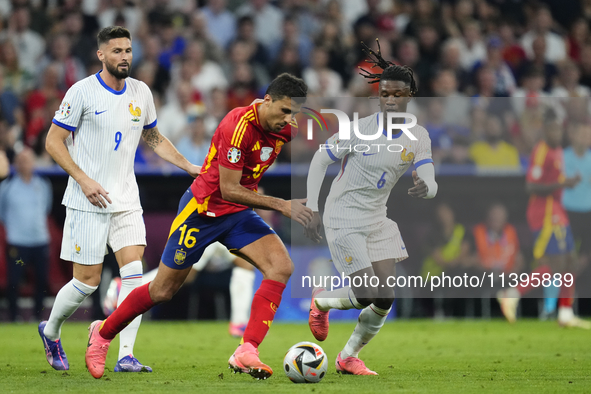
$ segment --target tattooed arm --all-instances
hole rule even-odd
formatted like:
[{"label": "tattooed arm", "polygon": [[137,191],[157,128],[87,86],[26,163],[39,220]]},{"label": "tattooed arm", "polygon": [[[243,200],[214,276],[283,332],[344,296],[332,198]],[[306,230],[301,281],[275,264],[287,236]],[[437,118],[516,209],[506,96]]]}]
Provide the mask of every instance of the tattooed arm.
[{"label": "tattooed arm", "polygon": [[191,163],[181,154],[178,151],[174,146],[167,138],[160,134],[158,128],[155,127],[150,129],[145,129],[142,133],[142,138],[151,149],[162,158],[167,161],[186,171],[191,176],[196,177],[201,172],[201,167]]}]

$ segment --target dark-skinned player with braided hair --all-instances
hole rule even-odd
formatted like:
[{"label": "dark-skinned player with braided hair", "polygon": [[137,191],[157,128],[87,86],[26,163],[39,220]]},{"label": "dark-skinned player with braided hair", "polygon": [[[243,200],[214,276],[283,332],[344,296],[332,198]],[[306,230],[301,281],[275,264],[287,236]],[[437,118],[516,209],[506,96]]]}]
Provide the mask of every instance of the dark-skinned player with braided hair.
[{"label": "dark-skinned player with braided hair", "polygon": [[[436,195],[438,185],[435,181],[430,139],[427,130],[417,124],[407,129],[417,138],[413,140],[401,130],[393,130],[390,140],[385,130],[371,144],[371,150],[360,152],[350,148],[365,141],[353,135],[350,140],[340,140],[338,132],[326,142],[325,149],[319,150],[312,159],[307,181],[307,205],[314,213],[313,219],[305,228],[306,236],[317,242],[321,241],[320,228],[323,222],[327,241],[336,269],[351,279],[352,285],[329,291],[322,288],[313,288],[309,319],[310,329],[317,340],[324,341],[329,333],[329,309],[361,309],[356,327],[342,351],[338,354],[335,364],[338,373],[358,375],[377,375],[358,358],[359,353],[381,329],[393,305],[396,263],[405,259],[408,255],[397,224],[386,216],[386,203],[393,187],[413,163],[416,170],[412,173],[414,184],[407,192],[411,197],[430,199]],[[382,58],[378,43],[377,53],[363,44],[373,68],[383,69],[381,73],[362,69],[360,74],[374,83],[379,83],[379,95],[380,111],[359,120],[358,125],[361,134],[372,135],[384,125],[389,113],[405,113],[409,102],[417,90],[411,68],[394,64]],[[341,170],[333,182],[328,196],[322,222],[318,210],[318,198],[327,167],[337,161],[342,161]],[[384,148],[395,143],[404,148],[391,150]],[[403,124],[404,115],[394,119],[396,124]],[[354,284],[363,283],[363,287]]]}]

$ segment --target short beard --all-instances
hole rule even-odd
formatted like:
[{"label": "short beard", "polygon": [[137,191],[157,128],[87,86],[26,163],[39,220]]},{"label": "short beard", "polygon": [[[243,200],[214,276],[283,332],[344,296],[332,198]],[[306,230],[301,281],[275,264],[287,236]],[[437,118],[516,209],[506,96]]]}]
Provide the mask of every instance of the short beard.
[{"label": "short beard", "polygon": [[130,76],[129,75],[131,70],[131,64],[129,64],[127,70],[121,70],[123,71],[118,70],[117,66],[113,66],[109,63],[105,63],[107,71],[116,78],[119,79],[125,79]]}]

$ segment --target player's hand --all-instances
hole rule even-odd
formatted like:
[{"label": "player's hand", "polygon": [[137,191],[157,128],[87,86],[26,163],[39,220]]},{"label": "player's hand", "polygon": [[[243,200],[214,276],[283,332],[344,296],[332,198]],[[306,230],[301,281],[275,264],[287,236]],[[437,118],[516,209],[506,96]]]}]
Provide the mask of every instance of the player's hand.
[{"label": "player's hand", "polygon": [[566,188],[572,188],[576,186],[581,180],[582,179],[580,174],[578,173],[577,172],[576,176],[564,179],[563,186]]},{"label": "player's hand", "polygon": [[413,197],[416,198],[422,198],[426,197],[428,192],[428,188],[424,181],[419,177],[418,176],[416,171],[413,171],[412,174],[414,185],[412,188],[408,189],[408,194]]},{"label": "player's hand", "polygon": [[195,178],[200,174],[202,167],[200,166],[195,165],[191,164],[191,166],[187,169],[187,173],[193,177],[194,178]]},{"label": "player's hand", "polygon": [[100,208],[107,208],[107,203],[112,204],[111,200],[108,196],[109,193],[97,182],[90,178],[89,178],[80,184],[82,190],[85,195],[91,204]]},{"label": "player's hand", "polygon": [[308,199],[296,199],[292,200],[286,201],[286,206],[282,214],[296,221],[305,227],[309,224],[313,217],[313,211],[309,208],[304,205]]},{"label": "player's hand", "polygon": [[316,243],[320,243],[320,240],[322,240],[322,236],[320,234],[322,223],[321,218],[318,212],[313,212],[313,217],[311,221],[304,228],[304,235]]}]

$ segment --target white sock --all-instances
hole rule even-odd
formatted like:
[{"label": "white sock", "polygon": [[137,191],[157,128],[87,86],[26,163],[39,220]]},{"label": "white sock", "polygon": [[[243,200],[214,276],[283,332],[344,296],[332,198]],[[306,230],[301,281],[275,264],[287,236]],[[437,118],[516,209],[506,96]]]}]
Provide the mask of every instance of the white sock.
[{"label": "white sock", "polygon": [[143,276],[142,280],[142,284],[146,284],[154,280],[158,272],[158,268],[156,268],[146,273],[144,273]]},{"label": "white sock", "polygon": [[322,291],[315,300],[317,308],[322,311],[327,311],[331,309],[347,310],[352,309],[362,309],[365,307],[359,303],[350,287],[344,287],[331,291]]},{"label": "white sock", "polygon": [[377,307],[373,304],[367,307],[368,308],[363,309],[359,316],[357,325],[354,331],[341,353],[341,358],[353,357],[357,358],[359,353],[365,345],[367,345],[370,341],[379,331],[386,321],[387,316],[391,309],[386,310]]},{"label": "white sock", "polygon": [[[136,288],[142,285],[142,273],[143,269],[141,261],[133,261],[120,268],[120,274],[122,282],[121,288],[118,300],[118,307],[129,294]],[[133,355],[134,344],[141,321],[142,315],[139,315],[124,329],[120,333],[120,344],[118,361],[119,360],[128,355]]]},{"label": "white sock", "polygon": [[231,299],[231,323],[236,325],[247,324],[249,319],[249,313],[253,295],[253,286],[255,278],[255,271],[235,266],[233,269],[229,287]]},{"label": "white sock", "polygon": [[569,321],[575,317],[572,307],[559,307],[558,310],[558,321],[561,322],[565,322]]},{"label": "white sock", "polygon": [[49,319],[44,330],[44,335],[51,340],[55,341],[61,337],[61,328],[63,324],[78,308],[82,302],[98,288],[98,286],[90,286],[85,284],[74,278],[61,288],[56,297],[50,315]]}]

